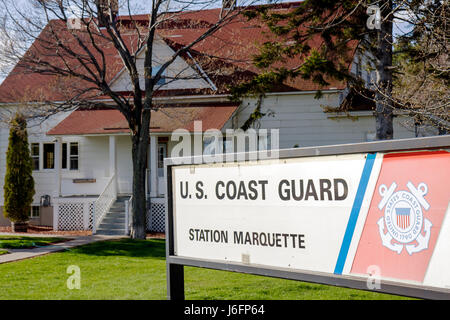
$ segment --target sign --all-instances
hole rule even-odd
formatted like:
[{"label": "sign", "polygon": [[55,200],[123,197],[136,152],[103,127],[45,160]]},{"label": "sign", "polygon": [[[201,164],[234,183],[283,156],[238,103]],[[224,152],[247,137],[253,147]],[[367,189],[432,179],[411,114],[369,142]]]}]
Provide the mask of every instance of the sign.
[{"label": "sign", "polygon": [[351,274],[363,274],[369,265],[379,264],[383,277],[390,278],[446,288],[450,288],[450,277],[444,266],[450,267],[450,239],[448,234],[450,230],[450,217],[443,219],[448,216],[450,196],[450,190],[447,185],[450,180],[450,153],[445,151],[431,152],[412,152],[387,154],[383,158],[383,162],[363,232],[358,238],[358,248],[351,269]]},{"label": "sign", "polygon": [[[235,164],[199,165],[193,170],[188,166],[174,167],[173,194],[175,198],[174,215],[176,235],[175,244],[175,255],[226,261],[251,263],[261,265],[325,272],[334,272],[363,171],[365,176],[362,188],[367,189],[369,183],[369,193],[375,188],[375,180],[369,181],[370,171],[379,169],[381,161],[372,155],[350,155],[306,158],[302,159],[276,160]],[[357,204],[367,211],[369,203],[366,199],[366,203]],[[360,189],[358,196],[363,196],[364,190]]]},{"label": "sign", "polygon": [[450,180],[450,153],[444,150],[398,152],[378,152],[302,157],[230,163],[171,166],[171,179],[173,243],[173,256],[196,260],[305,273],[317,273],[325,276],[370,279],[375,268],[379,279],[401,285],[431,288],[450,293],[450,261],[450,221],[449,212],[450,189],[446,186]]}]

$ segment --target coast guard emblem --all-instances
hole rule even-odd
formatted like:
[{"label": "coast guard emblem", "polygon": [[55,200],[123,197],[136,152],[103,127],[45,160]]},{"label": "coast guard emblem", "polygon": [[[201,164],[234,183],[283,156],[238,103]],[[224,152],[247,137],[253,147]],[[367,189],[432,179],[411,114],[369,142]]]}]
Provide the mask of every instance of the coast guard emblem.
[{"label": "coast guard emblem", "polygon": [[[394,181],[389,188],[384,184],[380,186],[378,191],[382,198],[378,205],[380,211],[384,210],[384,216],[377,221],[382,244],[389,249],[400,254],[404,247],[409,255],[419,252],[428,248],[428,244],[430,239],[432,222],[423,216],[423,209],[427,210],[431,207],[424,197],[428,191],[428,186],[424,183],[420,183],[417,188],[410,182],[406,183],[409,191],[400,190],[396,191],[397,185]],[[385,226],[387,230],[385,233]]]}]

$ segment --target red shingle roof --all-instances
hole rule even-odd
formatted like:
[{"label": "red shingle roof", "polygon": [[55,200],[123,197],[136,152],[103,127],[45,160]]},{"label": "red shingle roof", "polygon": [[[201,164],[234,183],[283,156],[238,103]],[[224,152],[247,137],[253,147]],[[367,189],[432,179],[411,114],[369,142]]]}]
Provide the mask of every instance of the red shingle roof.
[{"label": "red shingle roof", "polygon": [[[259,52],[258,46],[268,40],[268,29],[264,24],[255,20],[249,22],[244,16],[238,16],[235,20],[193,47],[191,51],[219,89],[218,93],[226,92],[228,84],[233,80],[240,81],[248,79],[258,71],[251,62],[251,57]],[[76,94],[80,94],[84,97],[94,97],[98,98],[101,94],[95,89],[85,92],[83,91],[92,86],[89,82],[76,79],[59,77],[53,74],[39,74],[29,71],[25,63],[19,63],[0,86],[0,103],[24,101],[62,101]],[[221,8],[180,13],[175,20],[164,24],[157,30],[158,35],[162,37],[171,46],[178,47],[189,43],[203,33],[212,23],[216,22],[221,10]],[[83,52],[69,32],[65,24],[57,20],[53,20],[47,26],[26,54],[59,62],[62,67],[62,61],[55,53],[55,45],[45,42],[52,39],[51,30],[55,30],[59,38],[63,41],[75,52]],[[99,45],[105,53],[105,62],[107,66],[106,80],[110,81],[123,66],[122,62],[113,45],[109,41],[99,39]],[[305,91],[316,90],[320,87],[312,81],[299,78],[288,83],[280,90],[294,90]],[[135,45],[137,38],[136,32],[123,32],[124,38],[130,48]],[[340,81],[330,80],[330,85],[324,89],[342,89],[347,85]],[[81,73],[85,72],[80,66],[80,62],[72,58],[68,58],[71,67]],[[148,15],[137,15],[132,17],[144,24],[148,21]],[[286,62],[285,67],[291,67],[299,64],[300,60],[293,59]],[[321,43],[318,37],[311,40],[310,45],[317,47]],[[283,4],[279,10],[289,10],[291,4]],[[128,16],[118,17],[125,23],[130,20]],[[216,67],[220,60],[221,69]],[[357,46],[353,42],[350,47]],[[207,55],[208,59],[201,59]],[[95,54],[95,49],[91,48]]]},{"label": "red shingle roof", "polygon": [[[194,121],[202,121],[202,130],[215,129],[221,129],[229,119],[238,107],[238,104],[232,104],[228,103],[226,104],[178,105],[168,107],[164,107],[152,112],[150,127],[151,132],[171,132],[177,129],[185,129],[191,132],[194,132]],[[49,135],[76,135],[130,133],[126,119],[118,110],[112,109],[78,109],[73,112],[56,126],[47,133]]]}]

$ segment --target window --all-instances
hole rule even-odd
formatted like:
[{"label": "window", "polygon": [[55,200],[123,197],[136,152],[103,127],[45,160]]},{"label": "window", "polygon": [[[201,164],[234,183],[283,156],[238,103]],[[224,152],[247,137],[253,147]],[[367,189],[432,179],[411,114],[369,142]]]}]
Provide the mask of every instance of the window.
[{"label": "window", "polygon": [[61,150],[61,169],[63,169],[78,170],[79,166],[78,161],[79,163],[79,151],[78,142],[72,142],[70,143],[62,143]]},{"label": "window", "polygon": [[168,157],[167,156],[167,144],[165,143],[158,143],[158,168],[164,168],[164,158]]},{"label": "window", "polygon": [[31,206],[30,215],[31,218],[36,218],[40,217],[40,206]]},{"label": "window", "polygon": [[68,152],[67,147],[67,143],[62,143],[62,159],[61,168],[63,169],[67,169],[67,158]]},{"label": "window", "polygon": [[43,146],[43,168],[46,169],[54,169],[55,148],[55,144],[53,143],[44,143]]},{"label": "window", "polygon": [[[164,85],[166,82],[165,76],[165,72],[167,69],[161,74],[161,77],[157,82],[156,84],[159,85]],[[161,68],[162,67],[152,67],[152,76],[153,78],[156,74]]]},{"label": "window", "polygon": [[157,158],[158,164],[158,175],[159,177],[163,177],[164,175],[164,158],[168,157],[167,156],[167,143],[165,142],[161,142],[162,139],[163,141],[165,140],[160,138],[158,142],[158,160]]},{"label": "window", "polygon": [[[79,170],[79,146],[78,142],[73,142],[69,143],[61,143],[61,169]],[[55,143],[43,143],[42,154],[42,165],[43,169],[55,169]],[[31,143],[31,153],[33,168],[33,170],[39,170],[40,166],[40,143]]]},{"label": "window", "polygon": [[31,154],[33,170],[39,170],[39,153],[40,147],[39,143],[32,143],[31,146]]},{"label": "window", "polygon": [[70,157],[69,155],[70,163],[70,170],[78,170],[79,166],[79,150],[78,143],[76,142],[71,142],[70,145]]}]

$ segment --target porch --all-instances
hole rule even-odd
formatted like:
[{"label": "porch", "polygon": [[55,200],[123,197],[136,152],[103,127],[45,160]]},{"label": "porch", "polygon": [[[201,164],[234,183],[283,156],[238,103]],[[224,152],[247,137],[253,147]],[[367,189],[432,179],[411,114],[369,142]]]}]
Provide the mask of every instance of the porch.
[{"label": "porch", "polygon": [[[127,121],[118,110],[105,108],[91,109],[80,108],[74,111],[46,134],[54,138],[54,153],[50,157],[62,160],[54,162],[52,190],[56,190],[52,197],[54,229],[58,230],[69,228],[81,228],[95,231],[119,195],[132,195],[132,159],[131,140]],[[237,109],[238,103],[188,103],[172,104],[163,111],[153,111],[150,126],[151,131],[146,172],[146,197],[149,202],[147,216],[147,231],[165,232],[165,187],[163,162],[176,143],[169,140],[170,133],[181,128],[193,133],[195,121],[203,121],[202,130],[215,129],[222,129]],[[126,211],[130,212],[130,202],[126,201]],[[128,225],[131,217],[127,213],[126,217]],[[44,185],[49,183],[43,181]]]},{"label": "porch", "polygon": [[[131,141],[129,136],[119,135],[110,135],[106,137],[102,136],[77,137],[79,146],[77,170],[71,170],[70,163],[63,169],[61,165],[66,158],[71,158],[71,153],[67,156],[61,153],[69,152],[63,146],[67,141],[71,141],[76,137],[57,137],[55,141],[54,154],[54,159],[63,159],[60,164],[55,160],[54,177],[56,190],[48,203],[41,199],[42,205],[51,205],[53,209],[53,230],[92,230],[95,234],[111,208],[119,197],[126,199],[124,210],[125,217],[124,226],[125,233],[128,233],[131,219],[132,168],[131,151]],[[147,213],[146,224],[147,231],[154,232],[165,232],[165,226],[165,185],[163,167],[163,161],[167,154],[168,137],[152,135],[150,139],[146,173],[146,196],[149,208]],[[95,149],[94,155],[97,160],[87,159],[91,153],[90,149]]]}]

